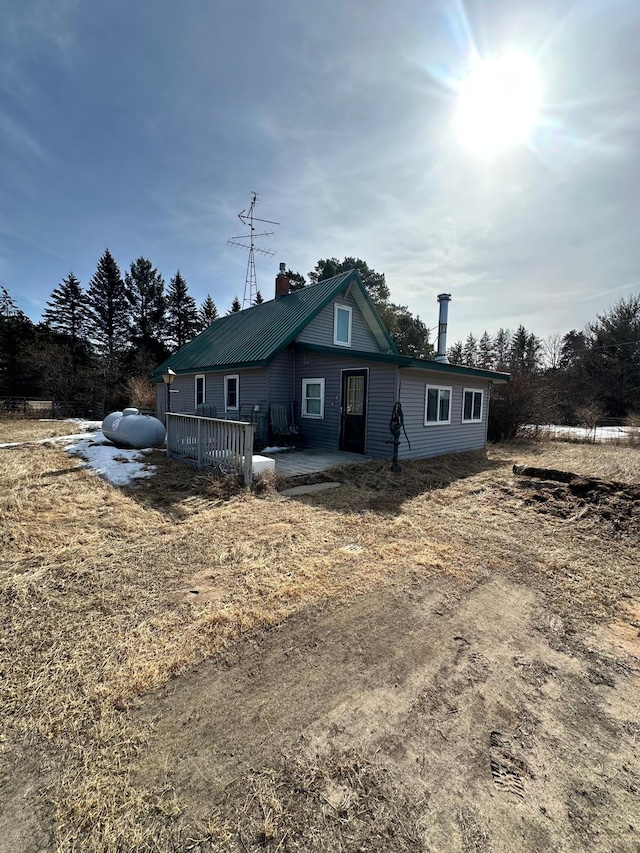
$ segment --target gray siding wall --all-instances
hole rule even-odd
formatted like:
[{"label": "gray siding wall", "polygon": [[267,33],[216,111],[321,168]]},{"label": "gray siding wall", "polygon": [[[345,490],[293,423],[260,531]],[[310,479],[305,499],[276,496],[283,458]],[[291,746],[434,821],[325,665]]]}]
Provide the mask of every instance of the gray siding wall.
[{"label": "gray siding wall", "polygon": [[[227,374],[223,372],[205,373],[205,402],[215,404],[217,408],[218,417],[225,418],[224,393],[224,375],[239,375],[239,405],[260,404],[261,410],[266,411],[267,399],[267,368],[231,371]],[[195,376],[200,374],[177,374],[171,387],[180,393],[171,393],[171,410],[176,413],[189,414],[195,414]],[[165,414],[166,388],[164,383],[159,383],[156,388],[157,409],[159,414]]]},{"label": "gray siding wall", "polygon": [[[375,337],[353,298],[350,294],[346,299],[340,298],[333,301],[320,312],[305,328],[298,337],[297,341],[326,346],[334,346],[334,303],[352,308],[352,322],[351,349],[355,350],[378,353],[381,351]],[[349,348],[343,347],[335,347],[339,350]]]},{"label": "gray siding wall", "polygon": [[[399,455],[404,458],[420,458],[467,450],[481,449],[486,446],[486,434],[489,397],[489,382],[480,380],[465,380],[460,377],[423,370],[400,369],[400,399],[403,411],[405,427],[411,446],[409,450],[406,440],[401,436]],[[451,413],[451,423],[424,425],[426,384],[452,388]],[[482,421],[462,424],[463,389],[484,390],[482,414]]]},{"label": "gray siding wall", "polygon": [[[388,425],[396,398],[396,365],[378,364],[314,353],[297,353],[295,378],[296,392],[295,408],[297,425],[304,436],[306,446],[339,450],[340,414],[342,371],[368,367],[366,455],[376,457],[391,456],[391,446],[385,443],[391,438]],[[302,379],[325,378],[325,403],[323,419],[301,418]],[[305,356],[309,363],[305,364]]]},{"label": "gray siding wall", "polygon": [[294,396],[293,381],[294,359],[294,354],[285,350],[278,353],[271,362],[268,369],[268,379],[269,383],[268,388],[268,404],[281,404],[290,405],[293,394]]}]

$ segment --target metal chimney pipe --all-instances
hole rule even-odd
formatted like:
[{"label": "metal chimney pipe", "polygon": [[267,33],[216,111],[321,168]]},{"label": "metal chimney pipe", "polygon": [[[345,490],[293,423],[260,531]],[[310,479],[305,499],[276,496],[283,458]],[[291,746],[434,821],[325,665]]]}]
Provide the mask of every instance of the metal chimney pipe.
[{"label": "metal chimney pipe", "polygon": [[447,340],[448,304],[451,300],[451,294],[439,294],[437,298],[439,305],[438,345],[435,361],[443,363],[448,363],[448,359],[446,354]]}]

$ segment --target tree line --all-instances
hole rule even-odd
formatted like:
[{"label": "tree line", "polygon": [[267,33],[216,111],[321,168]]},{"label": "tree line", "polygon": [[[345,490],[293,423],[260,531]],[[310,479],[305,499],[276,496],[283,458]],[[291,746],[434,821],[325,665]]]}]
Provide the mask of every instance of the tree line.
[{"label": "tree line", "polygon": [[[131,263],[123,276],[112,253],[106,248],[85,290],[72,271],[53,289],[40,323],[34,323],[20,311],[6,288],[0,286],[0,396],[35,397],[84,403],[88,410],[111,409],[127,404],[143,405],[150,400],[149,378],[154,367],[218,318],[218,310],[210,294],[198,307],[179,269],[167,284],[149,259],[140,257]],[[472,334],[448,348],[449,362],[511,373],[511,383],[492,387],[490,435],[495,438],[512,436],[522,423],[591,423],[602,417],[624,418],[640,414],[640,294],[621,300],[585,328],[542,339],[521,325],[514,331],[502,328],[493,334],[485,331],[478,339]],[[322,258],[306,276],[288,269],[292,292],[352,269],[357,269],[400,354],[432,359],[434,352],[426,325],[403,305],[392,302],[386,279],[358,257]],[[236,295],[227,314],[243,310]],[[258,291],[255,304],[264,301]]]},{"label": "tree line", "polygon": [[492,336],[485,330],[479,339],[470,333],[464,341],[456,341],[447,352],[451,363],[511,373],[510,385],[493,386],[491,398],[489,433],[492,438],[511,437],[522,424],[552,423],[593,427],[603,419],[636,419],[640,414],[640,293],[621,299],[582,330],[572,329],[563,335],[557,334],[541,339],[521,325],[514,332],[501,328]]},{"label": "tree line", "polygon": [[[149,382],[152,369],[218,318],[218,309],[210,294],[199,307],[189,292],[186,280],[178,269],[166,287],[163,277],[149,259],[140,257],[133,261],[123,275],[112,253],[107,248],[98,262],[96,270],[85,289],[72,271],[52,291],[40,323],[34,323],[17,307],[6,287],[0,288],[0,397],[42,397],[75,404],[89,413],[116,408],[126,404],[151,405]],[[359,269],[368,290],[381,312],[400,350],[408,354],[428,356],[432,352],[426,327],[404,307],[391,304],[384,275],[376,272],[360,259],[346,258],[340,262],[335,259],[320,260],[308,276],[310,284],[354,268]],[[288,271],[293,291],[306,286],[308,281],[300,273]],[[236,295],[227,313],[236,313],[243,309]],[[260,304],[264,300],[258,290],[253,304]]]},{"label": "tree line", "polygon": [[217,307],[209,294],[199,307],[189,292],[186,280],[178,269],[166,287],[164,279],[149,259],[140,257],[132,262],[123,276],[113,254],[106,248],[86,289],[71,271],[52,292],[41,320],[36,325],[20,310],[6,288],[0,288],[0,396],[27,396],[52,398],[58,401],[85,401],[88,409],[111,408],[127,402],[136,394],[144,396],[152,369],[173,351],[186,343],[218,317]]}]

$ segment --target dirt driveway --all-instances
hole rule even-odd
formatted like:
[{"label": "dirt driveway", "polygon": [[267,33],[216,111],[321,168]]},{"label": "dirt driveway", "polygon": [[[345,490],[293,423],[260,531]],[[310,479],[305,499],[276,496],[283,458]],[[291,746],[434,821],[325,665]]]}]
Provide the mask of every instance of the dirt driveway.
[{"label": "dirt driveway", "polygon": [[229,839],[228,850],[344,850],[513,851],[640,850],[639,677],[629,671],[633,662],[613,634],[600,636],[601,646],[610,640],[609,656],[576,649],[565,635],[562,620],[547,610],[541,597],[525,587],[493,577],[460,596],[444,584],[397,580],[387,588],[329,609],[313,609],[235,649],[223,659],[208,662],[146,701],[142,712],[155,723],[155,738],[134,771],[145,785],[178,791],[193,817],[204,821],[214,812],[237,824],[237,835]]}]

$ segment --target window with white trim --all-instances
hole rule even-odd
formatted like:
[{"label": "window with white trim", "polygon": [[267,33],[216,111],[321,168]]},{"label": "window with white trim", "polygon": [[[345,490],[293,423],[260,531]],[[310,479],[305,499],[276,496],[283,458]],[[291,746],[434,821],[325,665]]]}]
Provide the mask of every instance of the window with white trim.
[{"label": "window with white trim", "polygon": [[425,412],[425,425],[442,424],[447,424],[451,422],[451,408],[452,388],[439,386],[426,385]]},{"label": "window with white trim", "polygon": [[484,391],[475,389],[464,389],[463,394],[462,423],[480,422],[482,419],[483,401]]},{"label": "window with white trim", "polygon": [[206,402],[205,398],[206,394],[205,387],[205,374],[195,375],[195,407]]},{"label": "window with white trim", "polygon": [[312,379],[302,379],[302,418],[324,419],[325,378],[314,378]]},{"label": "window with white trim", "polygon": [[226,375],[224,379],[225,412],[233,411],[237,411],[239,406],[239,375]]},{"label": "window with white trim", "polygon": [[335,303],[334,310],[334,345],[351,347],[352,314],[352,309],[348,306]]}]

